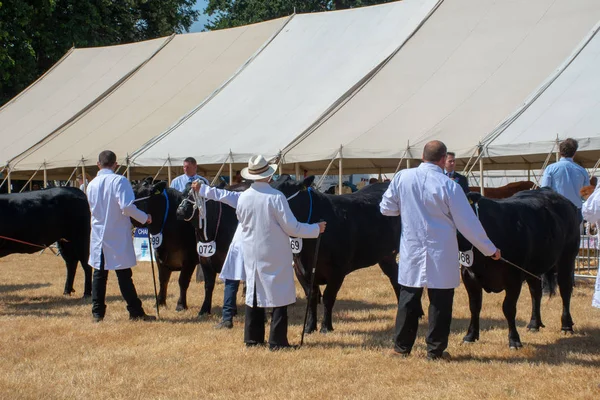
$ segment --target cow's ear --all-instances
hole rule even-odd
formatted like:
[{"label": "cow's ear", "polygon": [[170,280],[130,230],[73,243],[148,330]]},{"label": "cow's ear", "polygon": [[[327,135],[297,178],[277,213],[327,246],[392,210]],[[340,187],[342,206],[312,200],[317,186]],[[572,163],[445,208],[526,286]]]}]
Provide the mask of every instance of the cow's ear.
[{"label": "cow's ear", "polygon": [[316,176],[312,175],[304,179],[303,184],[305,188],[311,187],[312,183],[313,184],[315,177]]},{"label": "cow's ear", "polygon": [[153,177],[149,177],[151,176],[147,177],[143,180],[143,184],[146,185],[152,185],[153,181]]},{"label": "cow's ear", "polygon": [[167,187],[167,183],[166,181],[162,181],[154,185],[153,189],[153,193],[155,194],[159,194],[163,192],[166,188]]},{"label": "cow's ear", "polygon": [[475,192],[471,192],[467,194],[467,198],[468,198],[470,204],[473,205],[473,203],[477,203],[483,196],[479,193]]}]

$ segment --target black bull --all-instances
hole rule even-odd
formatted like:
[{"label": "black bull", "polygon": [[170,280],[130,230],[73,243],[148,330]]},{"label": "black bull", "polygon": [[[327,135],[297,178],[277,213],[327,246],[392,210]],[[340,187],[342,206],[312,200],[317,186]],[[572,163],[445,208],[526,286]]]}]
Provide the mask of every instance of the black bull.
[{"label": "black bull", "polygon": [[[520,192],[507,199],[494,200],[483,197],[477,193],[470,193],[468,197],[490,239],[501,249],[503,257],[539,277],[544,276],[547,280],[552,294],[558,280],[563,306],[561,322],[563,331],[572,331],[573,323],[570,313],[570,301],[572,292],[574,264],[579,245],[579,212],[571,202],[562,196],[548,189]],[[515,322],[517,304],[523,281],[527,281],[532,299],[532,314],[528,329],[537,330],[543,327],[540,310],[543,282],[501,261],[494,261],[474,249],[474,262],[471,268],[462,268],[463,281],[468,292],[471,315],[471,321],[464,342],[473,342],[479,339],[479,316],[482,304],[482,289],[488,292],[506,292],[503,304],[503,311],[509,326],[509,346],[514,349],[522,346]],[[462,252],[473,247],[459,234],[459,246]]]},{"label": "black bull", "polygon": [[[78,262],[80,262],[84,271],[84,297],[91,297],[91,283],[92,277],[91,268],[88,264],[91,216],[86,196],[81,190],[73,188],[53,188],[34,192],[0,195],[0,235],[40,246],[48,246],[57,241],[62,258],[66,261],[67,276],[63,294],[68,295],[74,292],[73,285]],[[40,247],[16,242],[5,239],[0,239],[0,257],[15,253],[25,253],[29,254],[41,251]]]}]

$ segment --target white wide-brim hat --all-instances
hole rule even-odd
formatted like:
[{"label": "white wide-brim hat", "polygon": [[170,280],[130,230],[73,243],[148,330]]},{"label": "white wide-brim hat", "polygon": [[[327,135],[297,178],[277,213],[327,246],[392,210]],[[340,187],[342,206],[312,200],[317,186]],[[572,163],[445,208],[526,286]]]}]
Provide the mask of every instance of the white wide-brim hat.
[{"label": "white wide-brim hat", "polygon": [[257,155],[252,157],[251,157],[248,163],[248,167],[244,168],[241,172],[241,176],[245,179],[250,180],[258,180],[267,178],[273,175],[276,171],[276,167],[268,163],[268,161],[261,155]]}]

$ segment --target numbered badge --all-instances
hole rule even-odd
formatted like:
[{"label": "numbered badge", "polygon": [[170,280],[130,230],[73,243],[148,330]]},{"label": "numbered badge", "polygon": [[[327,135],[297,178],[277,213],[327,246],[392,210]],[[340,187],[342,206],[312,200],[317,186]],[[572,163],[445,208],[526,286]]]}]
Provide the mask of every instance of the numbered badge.
[{"label": "numbered badge", "polygon": [[162,233],[160,233],[158,234],[149,236],[151,237],[152,247],[155,249],[157,249],[162,245],[163,237]]},{"label": "numbered badge", "polygon": [[197,251],[200,257],[209,257],[213,256],[216,252],[216,245],[215,241],[205,243],[203,242],[198,242],[197,245]]},{"label": "numbered badge", "polygon": [[291,249],[293,254],[299,254],[301,251],[303,246],[303,242],[302,238],[291,238],[290,236],[290,243]]},{"label": "numbered badge", "polygon": [[473,250],[468,250],[470,251],[463,252],[459,252],[459,261],[461,265],[466,267],[470,267],[473,265],[474,257]]}]

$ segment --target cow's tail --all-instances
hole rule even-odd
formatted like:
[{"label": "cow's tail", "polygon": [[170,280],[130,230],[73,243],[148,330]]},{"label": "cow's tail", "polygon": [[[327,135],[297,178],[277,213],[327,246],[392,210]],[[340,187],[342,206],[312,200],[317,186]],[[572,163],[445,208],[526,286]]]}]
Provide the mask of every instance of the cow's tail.
[{"label": "cow's tail", "polygon": [[556,272],[554,268],[553,268],[542,275],[542,285],[544,293],[548,293],[550,298],[556,294],[557,280],[557,276]]}]

